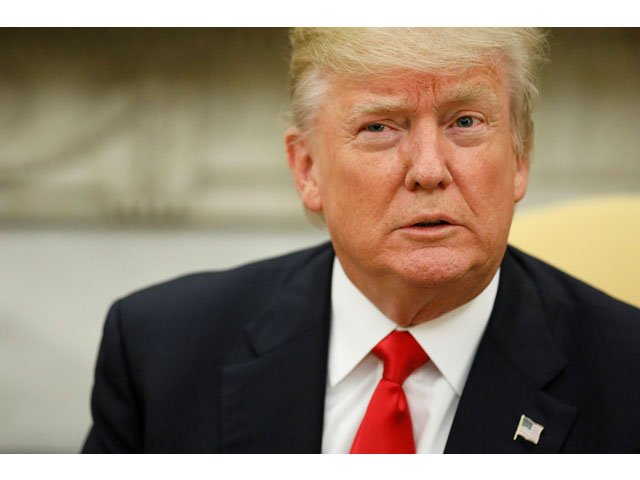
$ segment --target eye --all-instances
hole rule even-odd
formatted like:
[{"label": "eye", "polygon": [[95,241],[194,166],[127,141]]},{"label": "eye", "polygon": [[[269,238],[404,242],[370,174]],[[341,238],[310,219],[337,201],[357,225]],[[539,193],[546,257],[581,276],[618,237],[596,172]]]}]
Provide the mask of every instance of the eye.
[{"label": "eye", "polygon": [[379,123],[369,123],[371,124],[367,124],[364,128],[365,131],[375,133],[383,132],[386,128],[387,127],[383,124]]},{"label": "eye", "polygon": [[396,121],[388,119],[372,119],[368,121],[364,119],[356,126],[356,130],[353,133],[353,140],[355,145],[368,151],[381,151],[385,149],[393,147],[402,137],[404,131],[402,127],[398,125]]},{"label": "eye", "polygon": [[455,121],[455,125],[458,127],[463,128],[468,128],[472,127],[476,123],[476,119],[470,116],[462,116]]}]

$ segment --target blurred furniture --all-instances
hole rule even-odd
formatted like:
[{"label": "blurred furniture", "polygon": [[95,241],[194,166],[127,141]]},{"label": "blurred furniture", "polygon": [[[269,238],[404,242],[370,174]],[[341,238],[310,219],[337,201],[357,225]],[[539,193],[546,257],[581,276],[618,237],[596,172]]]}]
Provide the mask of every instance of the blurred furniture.
[{"label": "blurred furniture", "polygon": [[510,238],[511,244],[546,261],[619,299],[640,307],[640,194],[596,197],[518,211],[514,218]]}]

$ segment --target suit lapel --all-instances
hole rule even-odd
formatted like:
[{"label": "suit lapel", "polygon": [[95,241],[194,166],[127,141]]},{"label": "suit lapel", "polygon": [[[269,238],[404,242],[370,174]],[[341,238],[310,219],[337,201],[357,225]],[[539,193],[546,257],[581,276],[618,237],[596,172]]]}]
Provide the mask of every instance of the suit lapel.
[{"label": "suit lapel", "polygon": [[[221,452],[321,452],[330,316],[330,287],[333,252],[331,248],[323,248],[298,272],[274,288],[274,299],[245,330],[256,356],[250,361],[223,367],[221,373]],[[523,269],[508,252],[502,264],[500,284],[492,315],[482,339],[460,401],[445,450],[449,453],[476,452],[550,453],[559,451],[577,414],[576,408],[557,399],[544,390],[552,382],[562,381],[566,360],[555,345],[545,323],[545,312],[535,286]],[[513,440],[519,419],[523,414],[545,427],[537,445],[520,438]]]},{"label": "suit lapel", "polygon": [[260,315],[245,328],[245,332],[257,357],[247,362],[223,367],[221,374],[221,451],[226,452],[280,453],[321,452],[330,315],[330,287],[333,253],[332,248],[324,247],[306,265],[273,289],[275,293],[273,300]]},{"label": "suit lapel", "polygon": [[[480,344],[456,413],[445,451],[449,453],[477,452],[550,453],[559,451],[577,413],[576,407],[564,403],[545,392],[545,387],[553,380],[560,381],[567,361],[556,346],[546,325],[544,309],[534,285],[527,274],[507,251],[501,269],[500,285],[492,314]],[[521,438],[513,439],[520,417],[524,414],[535,422],[544,426],[538,446]]]}]

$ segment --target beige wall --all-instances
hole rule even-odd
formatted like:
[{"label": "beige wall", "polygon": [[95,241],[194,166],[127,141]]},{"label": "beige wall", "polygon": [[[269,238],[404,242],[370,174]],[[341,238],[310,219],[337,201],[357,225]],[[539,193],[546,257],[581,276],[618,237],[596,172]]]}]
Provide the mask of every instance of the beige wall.
[{"label": "beige wall", "polygon": [[[129,290],[189,271],[224,267],[311,244],[327,235],[306,225],[286,169],[281,140],[283,106],[286,100],[286,31],[278,29],[256,30],[4,30],[0,30],[0,288],[4,296],[0,304],[0,451],[77,451],[89,424],[88,392],[103,317],[110,302]],[[612,192],[637,192],[640,184],[640,140],[636,120],[640,105],[640,30],[552,30],[552,59],[543,76],[543,95],[536,118],[538,137],[530,191],[524,206],[561,199]]]},{"label": "beige wall", "polygon": [[640,29],[551,29],[551,61],[542,74],[541,100],[535,116],[537,137],[529,196],[523,205],[569,198],[609,193],[640,192],[640,132],[635,120],[640,110]]},{"label": "beige wall", "polygon": [[[38,30],[0,29],[0,142],[0,223],[96,225],[261,226],[300,226],[305,224],[285,166],[281,136],[286,124],[283,113],[286,102],[286,29],[114,29]],[[536,116],[537,139],[530,193],[524,205],[556,199],[610,192],[637,191],[640,183],[640,141],[635,120],[640,104],[640,29],[555,29],[551,30],[552,60],[543,73],[542,96]]]},{"label": "beige wall", "polygon": [[36,223],[70,223],[74,225],[254,225],[303,223],[283,158],[282,135],[285,125],[281,114],[286,101],[286,29],[54,30],[0,30],[0,56],[6,64],[0,73],[0,221]]}]

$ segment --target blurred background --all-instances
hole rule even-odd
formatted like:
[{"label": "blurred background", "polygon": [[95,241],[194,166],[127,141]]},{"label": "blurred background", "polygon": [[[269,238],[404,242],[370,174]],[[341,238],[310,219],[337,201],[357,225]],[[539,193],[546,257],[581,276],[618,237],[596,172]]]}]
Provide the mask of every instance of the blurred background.
[{"label": "blurred background", "polygon": [[[188,272],[223,268],[314,244],[328,238],[326,232],[307,223],[286,167],[282,138],[286,125],[287,83],[287,30],[283,29],[0,29],[0,339],[0,452],[78,452],[90,425],[89,399],[94,365],[106,309],[113,300],[137,288]],[[640,130],[640,29],[550,29],[551,61],[542,72],[542,94],[536,114],[536,143],[529,191],[516,216],[550,204],[640,192]],[[596,233],[606,212],[591,219]],[[638,228],[638,217],[625,219]]]}]

